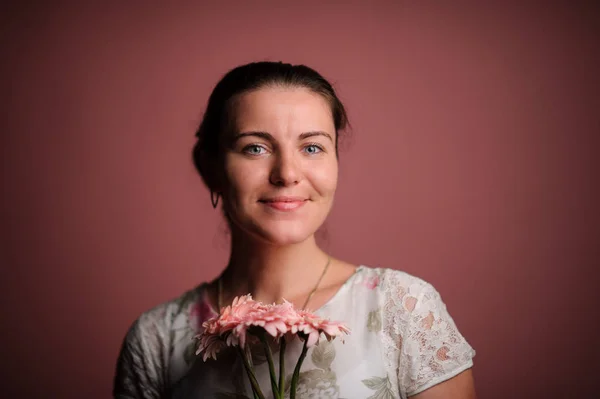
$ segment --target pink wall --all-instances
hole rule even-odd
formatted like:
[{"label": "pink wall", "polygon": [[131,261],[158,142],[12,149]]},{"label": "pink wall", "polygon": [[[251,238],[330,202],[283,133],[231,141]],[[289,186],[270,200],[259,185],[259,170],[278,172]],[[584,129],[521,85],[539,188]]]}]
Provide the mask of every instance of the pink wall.
[{"label": "pink wall", "polygon": [[599,17],[592,6],[433,5],[357,2],[350,5],[291,5],[287,2],[222,2],[218,5],[106,5],[4,7],[1,28],[2,158],[1,235],[2,345],[2,389],[7,397],[109,398],[114,364],[125,330],[139,313],[217,274],[224,265],[228,245],[223,224],[191,164],[190,153],[196,128],[211,88],[226,70],[241,63],[264,59],[310,64],[332,80],[346,102],[354,132],[341,154],[341,175],[337,201],[327,226],[327,248],[336,256],[358,263],[402,269],[431,281],[440,291],[463,333],[477,350],[475,373],[480,398],[587,398],[598,372],[599,351],[594,326],[598,324],[598,192],[595,185],[600,126],[598,33]]}]

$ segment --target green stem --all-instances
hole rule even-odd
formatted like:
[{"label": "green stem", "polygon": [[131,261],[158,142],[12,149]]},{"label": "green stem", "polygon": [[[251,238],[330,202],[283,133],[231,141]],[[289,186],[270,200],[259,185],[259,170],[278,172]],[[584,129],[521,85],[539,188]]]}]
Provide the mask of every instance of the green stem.
[{"label": "green stem", "polygon": [[280,339],[279,365],[279,394],[281,399],[283,399],[285,394],[285,357],[284,357],[286,346],[285,336],[282,336]]},{"label": "green stem", "polygon": [[281,399],[279,394],[279,390],[277,384],[277,379],[275,373],[274,365],[273,360],[271,349],[268,342],[265,336],[265,332],[261,330],[258,334],[260,340],[263,344],[268,363],[271,383],[273,394],[274,399]]},{"label": "green stem", "polygon": [[[254,373],[254,367],[252,354],[250,345],[246,344],[244,348],[244,351],[249,368],[254,376],[256,382],[256,377]],[[257,382],[258,387],[259,387],[257,392],[253,386],[253,393],[254,399],[260,399],[258,392],[260,392],[263,396],[265,395],[261,393],[260,386]]]},{"label": "green stem", "polygon": [[238,346],[238,351],[241,356],[248,376],[252,387],[255,399],[265,399],[265,398],[261,390],[253,370],[245,354],[243,349]]},{"label": "green stem", "polygon": [[290,395],[290,399],[295,399],[297,386],[299,378],[300,369],[308,350],[307,343],[307,337],[304,341],[304,343],[302,351],[294,371],[291,383]]}]

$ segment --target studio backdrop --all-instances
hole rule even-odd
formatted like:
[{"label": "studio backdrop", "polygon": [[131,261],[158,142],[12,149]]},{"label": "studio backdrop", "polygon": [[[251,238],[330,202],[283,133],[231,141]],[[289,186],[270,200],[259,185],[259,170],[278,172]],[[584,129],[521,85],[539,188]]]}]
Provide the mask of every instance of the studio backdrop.
[{"label": "studio backdrop", "polygon": [[354,263],[403,270],[427,280],[439,290],[462,334],[476,350],[474,371],[479,398],[588,398],[597,374],[599,352],[594,328],[598,323],[598,208],[596,158],[599,146],[598,13],[592,4],[552,3],[374,2],[189,1],[173,2],[13,2],[1,11],[1,155],[2,167],[0,281],[2,295],[1,396],[9,398],[110,398],[115,363],[124,334],[140,313],[216,276],[226,265],[229,239],[225,221],[211,206],[210,197],[191,161],[194,134],[213,86],[231,68],[250,61],[271,60],[310,65],[332,81],[348,111],[351,127],[341,138],[339,186],[334,207],[318,240],[329,253]]}]

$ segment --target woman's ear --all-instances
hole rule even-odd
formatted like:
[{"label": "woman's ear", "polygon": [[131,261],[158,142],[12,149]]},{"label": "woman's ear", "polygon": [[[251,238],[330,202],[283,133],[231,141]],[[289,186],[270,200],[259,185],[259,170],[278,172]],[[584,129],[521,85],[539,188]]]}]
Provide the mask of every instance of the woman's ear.
[{"label": "woman's ear", "polygon": [[208,188],[212,191],[221,193],[223,190],[223,181],[222,164],[219,159],[209,154],[205,153],[200,155],[199,162],[199,169],[201,176]]}]

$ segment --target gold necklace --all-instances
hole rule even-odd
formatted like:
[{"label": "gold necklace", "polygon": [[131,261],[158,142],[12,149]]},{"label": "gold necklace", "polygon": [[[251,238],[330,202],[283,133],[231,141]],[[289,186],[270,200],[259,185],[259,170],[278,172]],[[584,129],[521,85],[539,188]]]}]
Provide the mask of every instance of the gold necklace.
[{"label": "gold necklace", "polygon": [[[331,263],[331,258],[330,255],[321,275],[320,276],[316,284],[308,296],[302,308],[305,309],[309,302],[312,297],[318,288]],[[222,274],[217,281],[218,288],[217,307],[218,307],[217,311],[220,312],[222,307]]]}]

